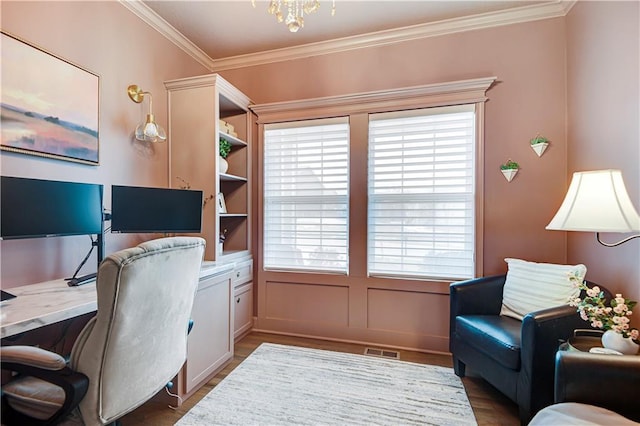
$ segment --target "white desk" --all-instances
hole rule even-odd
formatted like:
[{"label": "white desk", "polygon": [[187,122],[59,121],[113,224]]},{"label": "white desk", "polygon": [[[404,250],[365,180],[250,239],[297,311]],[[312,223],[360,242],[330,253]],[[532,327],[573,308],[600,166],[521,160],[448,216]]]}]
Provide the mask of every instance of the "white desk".
[{"label": "white desk", "polygon": [[[80,316],[97,310],[97,297],[95,280],[76,287],[69,287],[66,281],[61,279],[29,285],[10,288],[4,290],[18,297],[1,303],[0,309],[0,319],[1,329],[0,338],[4,338],[51,324]],[[218,263],[204,260],[201,270],[201,278],[207,276],[224,272],[232,272],[235,263]]]},{"label": "white desk", "polygon": [[95,281],[76,287],[68,287],[66,280],[56,280],[12,288],[5,290],[18,297],[2,303],[0,307],[1,339],[54,323],[83,315],[97,310],[97,300]]}]

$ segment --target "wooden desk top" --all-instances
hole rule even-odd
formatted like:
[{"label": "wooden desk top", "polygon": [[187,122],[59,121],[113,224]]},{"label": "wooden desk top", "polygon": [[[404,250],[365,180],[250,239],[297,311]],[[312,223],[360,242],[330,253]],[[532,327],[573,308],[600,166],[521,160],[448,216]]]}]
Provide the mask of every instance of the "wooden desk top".
[{"label": "wooden desk top", "polygon": [[[97,296],[95,279],[91,282],[75,287],[69,287],[64,279],[45,282],[11,288],[4,290],[18,297],[3,302],[0,306],[0,321],[1,327],[0,338],[8,337],[54,323],[97,311]],[[225,273],[231,273],[236,263],[220,263],[204,261],[201,270],[200,278]]]}]

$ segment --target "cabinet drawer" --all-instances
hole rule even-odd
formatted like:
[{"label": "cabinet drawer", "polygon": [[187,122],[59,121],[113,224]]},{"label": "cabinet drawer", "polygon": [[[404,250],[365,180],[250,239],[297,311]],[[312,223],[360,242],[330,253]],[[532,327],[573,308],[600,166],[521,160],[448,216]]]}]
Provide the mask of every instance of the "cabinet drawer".
[{"label": "cabinet drawer", "polygon": [[252,281],[252,271],[253,261],[249,260],[237,264],[233,272],[232,281],[233,286],[237,287],[250,281]]},{"label": "cabinet drawer", "polygon": [[236,289],[234,297],[234,336],[236,339],[251,329],[253,325],[253,282],[248,283]]}]

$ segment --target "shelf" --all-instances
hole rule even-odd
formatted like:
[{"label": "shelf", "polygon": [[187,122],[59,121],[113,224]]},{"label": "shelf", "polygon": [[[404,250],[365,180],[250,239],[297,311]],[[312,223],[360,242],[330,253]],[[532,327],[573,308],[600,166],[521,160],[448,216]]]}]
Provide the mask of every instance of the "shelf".
[{"label": "shelf", "polygon": [[[233,213],[220,213],[223,209],[221,204],[216,203],[203,215],[201,236],[207,240],[205,259],[215,261],[228,256],[228,251],[249,254],[251,250],[251,190],[252,174],[251,159],[253,144],[252,134],[254,123],[248,106],[252,103],[249,98],[217,74],[167,81],[169,114],[170,173],[172,181],[178,176],[191,183],[192,188],[201,190],[206,194],[223,194],[225,203],[225,210]],[[223,138],[231,144],[231,149],[226,158],[229,173],[220,173],[219,158],[219,141]],[[218,244],[221,233],[227,236],[223,248]],[[222,121],[233,127],[233,135],[229,134],[227,126],[221,126]],[[201,122],[202,126],[193,126],[193,122]]]},{"label": "shelf", "polygon": [[232,260],[230,259],[235,258],[246,257],[250,255],[250,254],[249,250],[228,250],[224,249],[221,256],[225,258],[225,260]]},{"label": "shelf", "polygon": [[220,173],[219,176],[220,180],[223,181],[243,182],[247,182],[247,178],[229,174],[224,174]]},{"label": "shelf", "polygon": [[246,147],[247,143],[240,139],[234,136],[229,134],[222,131],[219,132],[221,138],[225,138],[232,146],[241,146]]}]

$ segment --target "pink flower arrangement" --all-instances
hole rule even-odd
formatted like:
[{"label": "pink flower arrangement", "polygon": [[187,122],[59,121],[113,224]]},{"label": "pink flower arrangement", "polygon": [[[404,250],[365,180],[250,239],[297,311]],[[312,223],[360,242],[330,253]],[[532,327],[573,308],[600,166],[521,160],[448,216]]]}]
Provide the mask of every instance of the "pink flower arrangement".
[{"label": "pink flower arrangement", "polygon": [[637,302],[624,298],[621,294],[617,294],[610,302],[609,306],[605,305],[605,299],[604,294],[598,286],[590,288],[582,281],[574,275],[570,273],[569,280],[579,289],[585,291],[585,296],[583,300],[578,296],[570,298],[569,302],[570,306],[575,306],[582,319],[586,321],[590,321],[591,327],[607,330],[612,330],[620,334],[625,338],[629,337],[635,341],[640,340],[640,332],[635,328],[631,328],[629,318],[632,314],[632,310]]}]

